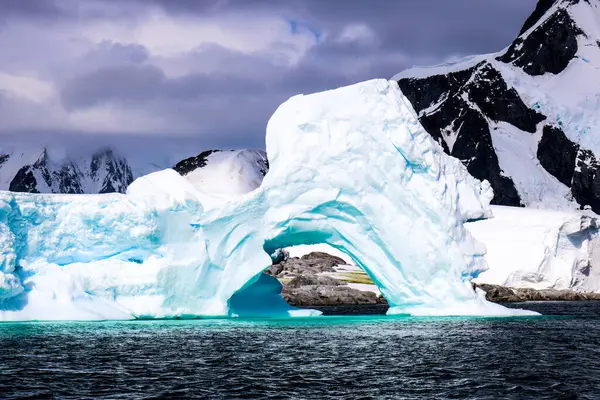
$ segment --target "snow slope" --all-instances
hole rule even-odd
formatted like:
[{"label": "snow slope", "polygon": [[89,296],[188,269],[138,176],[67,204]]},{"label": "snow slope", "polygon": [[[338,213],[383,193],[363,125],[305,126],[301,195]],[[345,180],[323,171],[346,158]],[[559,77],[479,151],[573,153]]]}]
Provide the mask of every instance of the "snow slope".
[{"label": "snow slope", "polygon": [[490,268],[474,280],[479,283],[493,284],[511,287],[541,289],[569,289],[582,292],[600,292],[600,221],[594,213],[564,212],[496,206],[493,208],[494,218],[473,222],[466,224],[466,228],[476,239],[485,244],[487,250],[485,258]]},{"label": "snow slope", "polygon": [[540,0],[534,12],[526,22],[517,39],[506,49],[494,54],[470,57],[455,63],[429,67],[418,67],[403,71],[394,77],[418,113],[420,121],[426,129],[444,148],[447,153],[461,159],[475,177],[489,180],[495,192],[494,204],[517,206],[522,205],[570,211],[587,205],[600,214],[600,179],[598,157],[600,150],[600,121],[597,113],[600,103],[600,3],[596,0]]},{"label": "snow slope", "polygon": [[484,270],[483,250],[464,228],[462,220],[489,216],[490,186],[471,177],[459,161],[447,156],[421,127],[411,107],[394,82],[377,80],[307,96],[295,96],[279,107],[268,123],[266,141],[271,167],[259,189],[218,202],[171,169],[141,177],[130,186],[126,195],[116,194],[86,196],[0,193],[1,292],[0,320],[59,319],[105,319],[208,316],[261,315],[311,313],[267,302],[280,287],[273,279],[263,278],[261,271],[270,266],[272,249],[302,244],[325,243],[349,255],[371,277],[391,305],[390,312],[418,315],[498,315],[529,314],[524,311],[510,310],[486,301],[482,292],[474,293],[469,281]]}]

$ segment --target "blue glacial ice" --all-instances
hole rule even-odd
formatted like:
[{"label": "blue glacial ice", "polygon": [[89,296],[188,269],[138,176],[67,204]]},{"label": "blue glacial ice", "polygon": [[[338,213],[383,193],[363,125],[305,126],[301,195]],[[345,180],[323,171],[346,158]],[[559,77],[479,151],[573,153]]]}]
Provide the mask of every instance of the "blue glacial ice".
[{"label": "blue glacial ice", "polygon": [[250,193],[228,198],[201,192],[171,169],[140,177],[130,186],[126,195],[57,195],[0,193],[0,320],[84,320],[218,316],[254,316],[313,315],[319,312],[291,308],[280,298],[280,283],[260,273],[271,265],[270,255],[275,249],[301,244],[325,243],[347,254],[370,275],[390,304],[390,314],[433,315],[514,315],[528,312],[508,309],[485,301],[482,291],[474,292],[469,281],[487,268],[482,256],[486,250],[464,229],[462,221],[490,216],[491,186],[470,176],[459,161],[447,156],[423,129],[409,104],[394,81],[374,80],[322,93],[295,96],[279,107],[268,123],[266,143],[271,168],[260,187]]}]

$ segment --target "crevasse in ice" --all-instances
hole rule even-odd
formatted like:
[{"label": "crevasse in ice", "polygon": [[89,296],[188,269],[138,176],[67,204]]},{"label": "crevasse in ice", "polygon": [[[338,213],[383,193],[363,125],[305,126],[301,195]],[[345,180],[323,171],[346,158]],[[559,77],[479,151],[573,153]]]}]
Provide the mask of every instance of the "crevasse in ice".
[{"label": "crevasse in ice", "polygon": [[279,297],[280,283],[260,273],[272,263],[269,254],[275,249],[300,244],[325,243],[346,253],[371,276],[391,305],[390,312],[418,315],[506,315],[520,312],[486,302],[481,292],[475,294],[469,281],[485,269],[484,250],[463,227],[463,221],[490,216],[491,187],[471,177],[459,161],[447,156],[419,124],[411,107],[394,82],[374,80],[322,93],[295,96],[279,107],[268,123],[266,141],[271,169],[258,189],[238,197],[220,197],[201,192],[171,169],[138,178],[124,195],[53,195],[0,193],[0,299],[2,320],[107,319],[213,316],[311,315],[317,312],[291,308]]}]

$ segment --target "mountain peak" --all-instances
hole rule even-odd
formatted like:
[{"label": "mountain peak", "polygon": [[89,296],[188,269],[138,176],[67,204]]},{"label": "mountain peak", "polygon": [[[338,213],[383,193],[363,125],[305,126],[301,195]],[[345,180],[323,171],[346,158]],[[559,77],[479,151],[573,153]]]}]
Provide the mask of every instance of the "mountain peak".
[{"label": "mountain peak", "polygon": [[419,120],[428,132],[443,146],[445,151],[462,160],[472,175],[489,181],[495,191],[494,203],[505,205],[531,205],[560,209],[591,206],[595,212],[600,213],[600,118],[597,111],[600,106],[600,7],[600,0],[540,0],[518,36],[508,48],[498,53],[471,57],[457,63],[429,68],[414,68],[397,75],[398,84],[419,115]]},{"label": "mountain peak", "polygon": [[[514,41],[505,53],[497,57],[497,60],[515,65],[531,76],[538,76],[547,73],[558,74],[564,71],[577,54],[581,45],[585,45],[588,43],[580,43],[580,37],[591,39],[585,28],[589,31],[595,33],[590,24],[596,25],[595,21],[590,21],[588,10],[581,9],[582,4],[587,8],[593,5],[587,0],[540,0],[535,10],[527,20],[522,28],[518,38]],[[592,45],[598,47],[594,41]]]},{"label": "mountain peak", "polygon": [[194,157],[187,158],[176,164],[173,169],[188,179],[194,186],[203,191],[223,195],[240,195],[256,189],[261,183],[269,168],[266,154],[263,150],[249,149],[241,150],[207,150]]},{"label": "mountain peak", "polygon": [[60,149],[50,151],[45,147],[35,162],[21,166],[9,184],[9,190],[17,192],[48,193],[68,193],[73,194],[94,193],[125,192],[126,188],[133,180],[132,172],[125,158],[115,156],[111,148],[103,148],[95,152],[91,157],[78,157],[74,159],[68,156],[66,152]]},{"label": "mountain peak", "polygon": [[593,4],[588,0],[539,0],[533,13],[528,17],[523,26],[518,36],[520,36],[527,32],[527,31],[546,18],[549,17],[548,13],[554,6],[556,10],[565,9],[571,6],[577,5],[581,3],[585,3],[591,6]]}]

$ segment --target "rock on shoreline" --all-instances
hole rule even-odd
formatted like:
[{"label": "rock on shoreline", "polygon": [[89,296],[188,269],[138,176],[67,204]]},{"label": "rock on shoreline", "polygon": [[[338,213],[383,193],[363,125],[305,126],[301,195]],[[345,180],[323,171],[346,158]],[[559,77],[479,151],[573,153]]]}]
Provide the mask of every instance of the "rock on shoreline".
[{"label": "rock on shoreline", "polygon": [[573,301],[600,300],[600,293],[584,293],[567,290],[561,290],[547,289],[539,290],[527,288],[513,288],[495,285],[483,284],[478,284],[475,286],[486,292],[487,301],[507,303],[512,302],[539,301]]},{"label": "rock on shoreline", "polygon": [[313,306],[358,305],[388,304],[382,296],[370,291],[363,291],[349,287],[346,283],[334,278],[326,276],[310,275],[299,275],[283,285],[282,297],[291,305],[301,307]]},{"label": "rock on shoreline", "polygon": [[[339,272],[339,267],[348,265],[343,259],[323,252],[312,252],[299,257],[290,257],[286,254],[278,254],[278,259],[265,273],[278,278],[283,284],[282,296],[291,305],[299,307],[353,305],[364,305],[387,304],[386,300],[379,294],[366,290],[359,290],[350,286],[344,274]],[[533,301],[573,301],[600,300],[600,293],[585,293],[568,290],[517,288],[486,284],[474,284],[474,286],[486,292],[486,297],[488,301],[503,303]],[[365,273],[360,279],[369,279]]]},{"label": "rock on shoreline", "polygon": [[281,253],[277,255],[278,259],[265,273],[278,278],[283,284],[282,297],[291,305],[299,307],[349,305],[361,305],[388,304],[383,297],[374,292],[356,289],[349,286],[347,281],[340,279],[342,275],[337,273],[335,267],[348,265],[343,259],[321,252],[312,252],[301,257],[281,257]]}]

